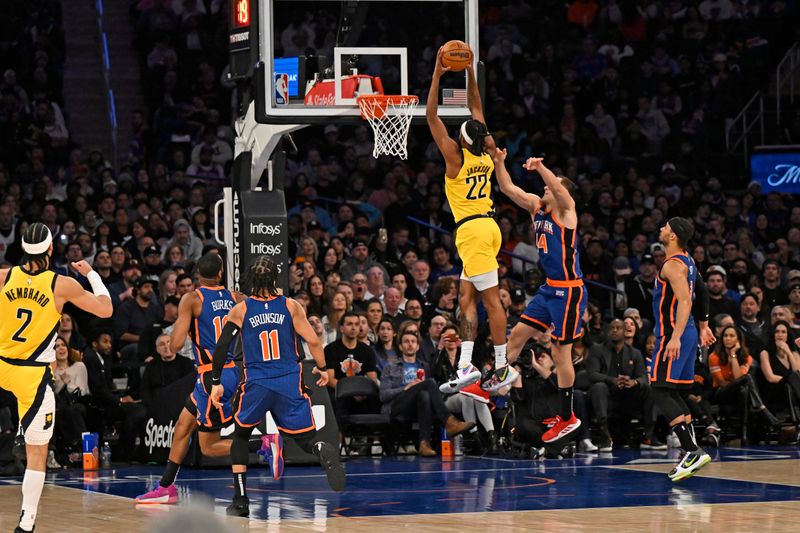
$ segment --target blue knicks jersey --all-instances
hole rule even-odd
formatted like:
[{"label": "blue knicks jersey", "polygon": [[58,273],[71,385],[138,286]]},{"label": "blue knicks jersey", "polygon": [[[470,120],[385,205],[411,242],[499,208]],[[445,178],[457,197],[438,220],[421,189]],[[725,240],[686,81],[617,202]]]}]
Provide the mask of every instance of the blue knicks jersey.
[{"label": "blue knicks jersey", "polygon": [[[214,351],[229,311],[234,307],[235,301],[230,291],[221,286],[209,287],[204,286],[196,289],[195,291],[201,300],[201,311],[199,316],[193,320],[190,326],[190,337],[193,343],[193,349],[195,361],[198,366],[212,363]],[[233,354],[229,352],[227,363],[233,358]]]},{"label": "blue knicks jersey", "polygon": [[539,209],[534,216],[533,220],[535,235],[535,243],[539,253],[539,260],[547,278],[551,280],[570,281],[582,279],[582,273],[580,269],[578,251],[575,245],[577,230],[564,227],[555,217],[552,212]]},{"label": "blue knicks jersey", "polygon": [[[660,270],[655,280],[655,287],[653,295],[653,309],[655,321],[654,332],[657,337],[670,336],[674,328],[677,315],[677,299],[669,282],[663,279]],[[693,260],[686,252],[671,256],[665,261],[679,261],[686,265],[688,270],[687,276],[692,302],[694,302],[695,296],[697,269]],[[686,328],[695,327],[694,316],[690,313]]]},{"label": "blue knicks jersey", "polygon": [[293,320],[287,306],[286,296],[277,296],[269,299],[249,297],[245,301],[246,309],[241,332],[245,378],[248,380],[273,378],[297,373],[300,371]]}]

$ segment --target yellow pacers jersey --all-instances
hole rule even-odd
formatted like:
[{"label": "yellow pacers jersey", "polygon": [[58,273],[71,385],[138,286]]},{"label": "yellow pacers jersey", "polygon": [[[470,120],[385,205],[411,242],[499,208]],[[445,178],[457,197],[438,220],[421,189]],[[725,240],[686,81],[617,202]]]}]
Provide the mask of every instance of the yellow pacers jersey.
[{"label": "yellow pacers jersey", "polygon": [[56,274],[51,271],[42,271],[35,274],[28,274],[19,267],[12,267],[0,294],[0,358],[50,362],[55,360],[54,345],[61,316],[55,305],[54,292]]},{"label": "yellow pacers jersey", "polygon": [[445,190],[448,201],[456,222],[468,216],[486,214],[492,211],[493,205],[491,197],[491,178],[494,168],[494,164],[490,155],[486,153],[476,156],[466,149],[462,148],[463,164],[457,176],[453,178],[445,177]]}]

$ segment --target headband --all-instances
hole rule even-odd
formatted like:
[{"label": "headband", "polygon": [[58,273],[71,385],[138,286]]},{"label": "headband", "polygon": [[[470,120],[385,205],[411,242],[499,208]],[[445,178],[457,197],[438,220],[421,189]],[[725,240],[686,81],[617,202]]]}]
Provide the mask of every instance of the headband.
[{"label": "headband", "polygon": [[461,125],[460,130],[461,135],[466,142],[471,146],[473,144],[473,140],[467,133],[466,126],[468,121],[464,121]]},{"label": "headband", "polygon": [[39,255],[47,252],[52,242],[52,235],[49,229],[47,229],[47,233],[45,239],[38,243],[29,243],[25,241],[24,236],[22,242],[22,247],[24,252],[31,255]]}]

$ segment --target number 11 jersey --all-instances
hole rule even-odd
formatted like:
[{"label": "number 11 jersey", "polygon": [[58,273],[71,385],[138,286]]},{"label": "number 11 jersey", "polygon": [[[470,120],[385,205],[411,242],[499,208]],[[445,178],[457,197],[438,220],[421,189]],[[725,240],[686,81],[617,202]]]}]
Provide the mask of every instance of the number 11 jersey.
[{"label": "number 11 jersey", "polygon": [[287,305],[286,296],[276,296],[271,298],[247,297],[245,304],[246,308],[241,331],[245,380],[250,381],[261,379],[269,379],[298,374],[300,368],[296,344],[296,335],[293,325],[293,319]]}]

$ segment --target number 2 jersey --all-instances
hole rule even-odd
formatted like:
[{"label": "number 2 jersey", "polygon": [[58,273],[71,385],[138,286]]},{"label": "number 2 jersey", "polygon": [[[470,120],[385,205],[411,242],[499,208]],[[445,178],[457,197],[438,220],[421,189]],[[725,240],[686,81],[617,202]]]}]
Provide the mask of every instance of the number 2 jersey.
[{"label": "number 2 jersey", "polygon": [[0,307],[0,357],[7,359],[34,361],[41,363],[48,363],[55,360],[54,345],[61,317],[61,313],[57,309],[54,296],[54,290],[57,277],[56,273],[48,270],[35,273],[28,273],[20,267],[12,267],[9,271],[3,286]]},{"label": "number 2 jersey", "polygon": [[454,178],[445,177],[445,190],[447,199],[456,223],[466,217],[476,215],[485,215],[493,210],[491,195],[491,177],[494,170],[494,164],[490,155],[486,153],[476,156],[466,149],[462,147],[463,164],[458,174]]},{"label": "number 2 jersey", "polygon": [[552,211],[546,211],[539,209],[535,214],[533,220],[535,235],[535,241],[539,254],[539,262],[548,280],[561,281],[574,281],[583,279],[579,261],[579,253],[576,247],[577,229],[566,228],[557,220]]},{"label": "number 2 jersey", "polygon": [[[273,379],[291,375],[296,378],[300,370],[299,360],[296,344],[296,337],[292,316],[288,309],[286,297],[281,295],[269,298],[248,297],[245,301],[246,308],[241,331],[245,381]],[[295,378],[293,387],[297,387]]]},{"label": "number 2 jersey", "polygon": [[[229,311],[233,308],[236,302],[231,292],[227,289],[221,286],[210,287],[202,286],[194,290],[201,300],[201,311],[198,317],[194,318],[190,326],[190,335],[193,345],[193,351],[197,367],[213,363],[213,353],[225,322]],[[226,363],[230,362],[233,358],[233,354],[229,351]]]},{"label": "number 2 jersey", "polygon": [[[654,331],[657,337],[670,337],[676,323],[678,302],[670,283],[661,277],[662,266],[655,280],[655,287],[653,295]],[[692,258],[684,252],[672,256],[665,260],[664,265],[669,261],[678,261],[687,266],[687,281],[690,289],[691,301],[694,302],[697,271],[695,264]],[[690,312],[686,326],[687,329],[696,327],[693,315]]]}]

